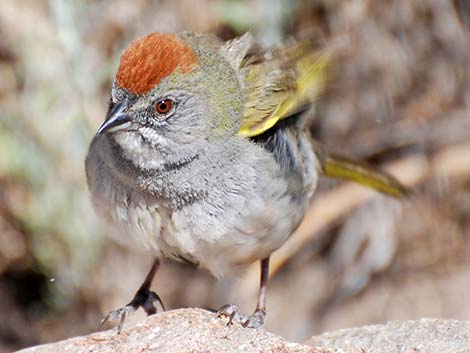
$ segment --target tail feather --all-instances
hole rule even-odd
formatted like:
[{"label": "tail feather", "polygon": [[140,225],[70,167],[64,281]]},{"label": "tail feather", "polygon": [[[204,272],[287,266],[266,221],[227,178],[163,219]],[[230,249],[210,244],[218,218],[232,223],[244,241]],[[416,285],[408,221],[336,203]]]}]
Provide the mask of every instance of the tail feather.
[{"label": "tail feather", "polygon": [[394,177],[385,172],[379,171],[367,165],[342,157],[328,155],[323,161],[323,174],[328,177],[343,179],[356,182],[367,187],[371,188],[388,195],[399,198],[406,197],[411,192]]}]

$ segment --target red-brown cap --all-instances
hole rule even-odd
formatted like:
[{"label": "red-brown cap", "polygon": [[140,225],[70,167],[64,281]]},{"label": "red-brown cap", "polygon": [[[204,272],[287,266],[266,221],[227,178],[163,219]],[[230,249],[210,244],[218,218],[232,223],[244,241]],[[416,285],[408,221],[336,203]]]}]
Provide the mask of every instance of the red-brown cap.
[{"label": "red-brown cap", "polygon": [[169,34],[152,33],[148,35],[132,42],[126,50],[122,54],[116,78],[117,85],[121,88],[125,88],[130,92],[134,94],[144,94],[154,87],[163,79],[172,73],[177,69],[182,73],[189,73],[198,62],[197,56],[191,48],[182,40],[177,35]]}]

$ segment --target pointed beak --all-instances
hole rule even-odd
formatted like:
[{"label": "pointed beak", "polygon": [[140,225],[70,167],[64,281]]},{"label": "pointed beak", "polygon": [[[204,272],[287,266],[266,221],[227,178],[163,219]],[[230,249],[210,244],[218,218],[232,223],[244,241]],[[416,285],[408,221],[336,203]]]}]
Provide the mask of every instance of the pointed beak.
[{"label": "pointed beak", "polygon": [[113,106],[109,111],[104,122],[97,131],[97,135],[100,135],[104,133],[110,132],[114,132],[128,128],[130,124],[130,115],[124,111],[126,107],[126,103],[118,103]]}]

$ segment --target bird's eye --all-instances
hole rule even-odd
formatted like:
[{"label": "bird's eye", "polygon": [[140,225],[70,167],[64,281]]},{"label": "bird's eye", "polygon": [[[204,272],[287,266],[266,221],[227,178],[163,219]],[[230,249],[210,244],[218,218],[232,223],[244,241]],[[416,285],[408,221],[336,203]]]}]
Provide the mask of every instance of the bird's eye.
[{"label": "bird's eye", "polygon": [[155,106],[156,111],[160,114],[164,115],[170,112],[173,107],[174,104],[172,100],[168,99],[164,99],[159,101],[158,101]]}]

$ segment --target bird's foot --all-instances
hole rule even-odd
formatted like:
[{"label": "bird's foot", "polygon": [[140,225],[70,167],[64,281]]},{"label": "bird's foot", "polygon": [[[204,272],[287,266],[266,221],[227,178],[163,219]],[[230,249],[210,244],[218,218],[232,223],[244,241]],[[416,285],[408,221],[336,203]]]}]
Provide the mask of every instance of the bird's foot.
[{"label": "bird's foot", "polygon": [[160,298],[156,293],[145,288],[140,288],[135,295],[131,302],[125,306],[116,310],[110,311],[101,321],[101,325],[108,321],[114,321],[119,320],[118,326],[117,326],[119,334],[122,329],[125,319],[135,313],[136,310],[140,307],[142,307],[148,316],[156,313],[157,310],[154,304],[155,300],[159,302],[163,310],[165,310],[163,303]]},{"label": "bird's foot", "polygon": [[239,322],[243,327],[252,328],[258,328],[263,327],[266,315],[266,311],[262,309],[256,309],[252,315],[246,315],[240,312],[239,308],[232,304],[228,304],[221,307],[217,312],[217,317],[228,317],[227,326],[233,324],[234,321]]},{"label": "bird's foot", "polygon": [[127,306],[108,312],[105,317],[101,320],[100,325],[102,325],[108,321],[115,321],[119,320],[118,326],[117,327],[118,333],[121,333],[122,328],[125,320],[127,317],[132,315],[136,311],[138,307],[137,308],[132,306],[133,305],[127,305]]}]

